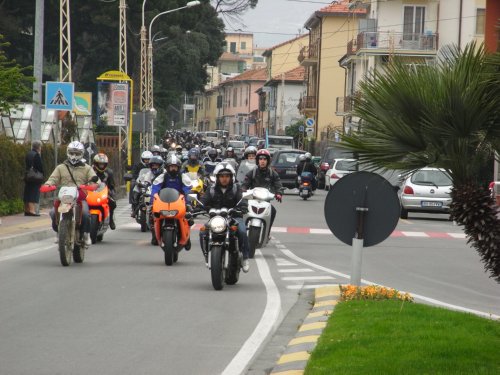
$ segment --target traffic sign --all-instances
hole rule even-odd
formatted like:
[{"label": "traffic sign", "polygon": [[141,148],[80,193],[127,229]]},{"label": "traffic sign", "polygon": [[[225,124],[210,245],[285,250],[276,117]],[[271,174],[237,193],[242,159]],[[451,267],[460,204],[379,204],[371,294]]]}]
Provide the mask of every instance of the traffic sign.
[{"label": "traffic sign", "polygon": [[307,118],[306,121],[306,125],[309,127],[313,127],[315,124],[315,120],[312,118]]},{"label": "traffic sign", "polygon": [[304,126],[302,125],[300,126],[299,127],[299,132],[304,132]]},{"label": "traffic sign", "polygon": [[314,128],[309,127],[309,128],[306,129],[306,131],[308,134],[309,135],[310,135],[314,132]]},{"label": "traffic sign", "polygon": [[74,102],[74,82],[46,82],[45,103],[45,108],[47,109],[67,111],[72,111]]}]

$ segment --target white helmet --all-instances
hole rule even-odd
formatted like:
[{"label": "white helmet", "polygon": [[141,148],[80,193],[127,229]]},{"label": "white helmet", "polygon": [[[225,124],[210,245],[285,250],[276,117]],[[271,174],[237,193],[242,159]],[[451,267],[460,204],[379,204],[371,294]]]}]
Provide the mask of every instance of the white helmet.
[{"label": "white helmet", "polygon": [[153,156],[153,155],[151,151],[144,151],[141,155],[141,160],[144,165],[148,165],[149,161]]},{"label": "white helmet", "polygon": [[67,150],[66,149],[67,153],[68,160],[72,165],[76,165],[77,164],[83,159],[84,151],[84,146],[81,142],[77,141],[73,141],[68,145]]},{"label": "white helmet", "polygon": [[235,171],[232,165],[228,162],[223,161],[223,162],[218,163],[214,170],[213,174],[217,177],[220,175],[225,174],[231,175],[232,176],[234,180],[235,172]]}]

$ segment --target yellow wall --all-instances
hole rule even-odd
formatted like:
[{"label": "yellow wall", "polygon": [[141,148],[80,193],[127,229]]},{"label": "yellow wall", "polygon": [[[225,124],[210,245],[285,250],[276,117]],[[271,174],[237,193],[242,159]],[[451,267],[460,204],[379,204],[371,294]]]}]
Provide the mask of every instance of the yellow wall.
[{"label": "yellow wall", "polygon": [[209,129],[212,130],[216,130],[217,106],[217,97],[218,93],[219,92],[215,91],[209,95],[207,99],[209,107],[207,110],[207,115],[210,121],[210,124]]},{"label": "yellow wall", "polygon": [[268,60],[268,73],[270,74],[270,78],[275,77],[280,74],[291,70],[301,65],[297,59],[300,51],[302,47],[307,46],[309,42],[309,35],[307,34],[299,38],[298,38],[272,50],[272,56]]},{"label": "yellow wall", "polygon": [[336,17],[324,17],[321,39],[321,51],[319,83],[318,108],[316,123],[318,127],[317,140],[321,139],[321,132],[325,132],[328,125],[342,128],[343,116],[335,116],[336,106],[336,97],[344,97],[345,70],[339,66],[339,59],[345,55],[347,42],[352,36],[357,34],[357,19],[350,17],[347,23],[345,17],[334,16]]},{"label": "yellow wall", "polygon": [[[236,42],[236,53],[242,55],[248,55],[248,58],[245,58],[246,63],[248,68],[250,68],[253,62],[253,34],[239,34],[226,34],[225,38],[227,45],[227,52],[231,52],[230,49],[231,42]],[[245,49],[241,49],[241,44],[243,41],[246,44]]]}]

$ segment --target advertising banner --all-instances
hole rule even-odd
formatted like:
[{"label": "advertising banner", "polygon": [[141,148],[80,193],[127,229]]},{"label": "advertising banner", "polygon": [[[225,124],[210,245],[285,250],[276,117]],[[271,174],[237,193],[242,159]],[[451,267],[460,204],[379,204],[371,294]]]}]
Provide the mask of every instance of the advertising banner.
[{"label": "advertising banner", "polygon": [[76,115],[83,116],[92,116],[92,93],[88,92],[74,92],[74,103],[73,110]]},{"label": "advertising banner", "polygon": [[97,126],[127,126],[129,110],[128,105],[129,91],[129,87],[128,83],[98,82],[98,92],[97,99],[98,97],[97,116]]}]

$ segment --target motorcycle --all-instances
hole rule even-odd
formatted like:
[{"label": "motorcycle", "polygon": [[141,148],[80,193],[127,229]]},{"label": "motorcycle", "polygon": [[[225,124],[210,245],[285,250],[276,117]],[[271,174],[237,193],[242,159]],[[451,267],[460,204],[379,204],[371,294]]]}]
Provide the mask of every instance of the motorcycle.
[{"label": "motorcycle", "polygon": [[[85,251],[87,247],[83,238],[83,232],[79,231],[82,219],[82,212],[81,201],[84,199],[85,191],[91,191],[96,189],[98,185],[80,185],[78,188],[65,186],[61,187],[58,193],[58,200],[54,204],[58,238],[58,248],[60,257],[60,261],[63,266],[69,266],[74,258],[75,263],[81,263],[84,261]],[[47,193],[56,190],[56,186],[41,185],[40,193]]]},{"label": "motorcycle", "polygon": [[154,197],[152,208],[152,214],[154,222],[154,231],[158,243],[164,251],[164,256],[165,264],[169,266],[178,261],[178,254],[184,247],[188,251],[191,247],[190,236],[190,226],[187,221],[192,213],[186,212],[186,205],[184,196],[174,189],[170,188],[163,188]]},{"label": "motorcycle", "polygon": [[[191,194],[195,194],[198,200],[203,193],[204,191],[204,185],[203,180],[199,175],[197,172],[187,172],[182,175],[182,180],[183,184],[191,189],[190,192]],[[193,206],[196,206],[196,200],[193,201]]]},{"label": "motorcycle", "polygon": [[[137,180],[135,184],[139,191],[138,199],[137,204],[134,211],[134,217],[136,221],[141,227],[141,232],[146,232],[148,229],[148,206],[150,201],[151,189],[151,183],[145,179],[146,175],[150,172],[148,168],[143,168],[140,172]],[[132,174],[125,174],[124,179],[129,182],[132,178]]]},{"label": "motorcycle", "polygon": [[[212,285],[215,290],[223,290],[224,284],[233,285],[237,283],[239,279],[239,275],[242,263],[242,255],[239,249],[239,245],[237,233],[238,229],[238,224],[231,216],[239,210],[235,209],[220,208],[222,209],[211,209],[208,213],[209,221],[199,230],[208,232],[205,243],[203,245],[204,253],[208,255],[208,268],[210,268]],[[199,212],[195,215],[203,214],[207,216],[207,212]]]},{"label": "motorcycle", "polygon": [[312,181],[313,177],[312,173],[308,172],[303,172],[299,178],[299,196],[306,200],[312,196],[313,195],[312,186]]},{"label": "motorcycle", "polygon": [[275,196],[267,188],[258,187],[247,191],[245,196],[248,200],[248,212],[244,217],[248,233],[249,245],[249,254],[250,258],[254,258],[255,250],[266,246],[269,239],[271,219],[271,202]]},{"label": "motorcycle", "polygon": [[102,241],[104,234],[109,227],[110,213],[108,193],[109,193],[107,185],[101,182],[95,191],[89,191],[86,198],[89,208],[90,216],[90,237],[93,245],[98,241]]}]

